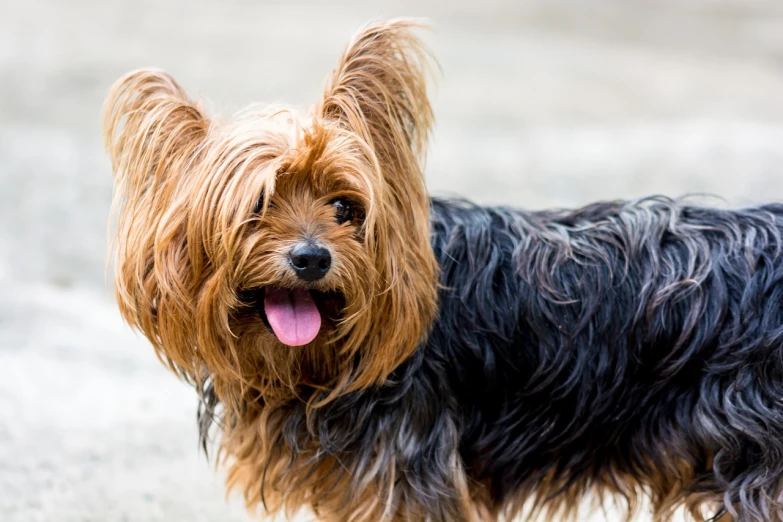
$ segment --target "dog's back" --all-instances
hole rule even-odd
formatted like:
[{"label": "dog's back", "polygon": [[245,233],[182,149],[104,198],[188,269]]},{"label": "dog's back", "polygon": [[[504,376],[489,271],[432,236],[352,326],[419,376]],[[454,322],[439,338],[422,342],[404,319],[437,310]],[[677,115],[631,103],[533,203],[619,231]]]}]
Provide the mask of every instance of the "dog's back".
[{"label": "dog's back", "polygon": [[460,406],[461,454],[471,477],[488,487],[488,495],[498,506],[532,494],[543,500],[556,492],[569,502],[592,486],[623,495],[633,504],[641,487],[649,492],[661,517],[684,500],[694,509],[705,500],[721,501],[723,492],[733,504],[743,504],[738,520],[769,520],[780,493],[783,473],[783,368],[783,204],[739,211],[689,207],[664,198],[637,202],[596,204],[576,211],[526,212],[433,200],[434,249],[441,268],[440,312],[427,346],[428,357],[442,360],[441,369]]}]

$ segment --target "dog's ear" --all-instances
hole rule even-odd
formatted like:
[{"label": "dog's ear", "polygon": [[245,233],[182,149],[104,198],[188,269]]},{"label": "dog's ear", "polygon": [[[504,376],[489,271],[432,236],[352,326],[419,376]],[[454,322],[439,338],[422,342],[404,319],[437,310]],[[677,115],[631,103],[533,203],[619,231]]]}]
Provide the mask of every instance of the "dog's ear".
[{"label": "dog's ear", "polygon": [[427,94],[427,78],[431,68],[430,56],[413,31],[424,24],[410,20],[393,20],[370,25],[358,33],[348,46],[327,82],[325,97],[317,111],[317,116],[355,136],[360,142],[371,171],[372,194],[367,212],[366,229],[367,250],[374,256],[377,280],[374,284],[372,300],[363,319],[358,320],[353,332],[362,331],[364,335],[351,335],[347,342],[361,341],[363,354],[358,374],[353,375],[351,387],[360,387],[379,382],[415,349],[426,336],[435,314],[437,289],[437,266],[430,243],[429,200],[424,181],[422,166],[433,117]]},{"label": "dog's ear", "polygon": [[208,123],[198,106],[189,100],[183,88],[167,72],[151,69],[142,69],[130,73],[118,80],[111,89],[104,104],[103,127],[104,145],[110,157],[117,181],[133,192],[137,190],[147,190],[153,184],[182,175],[195,150],[203,140]]},{"label": "dog's ear", "polygon": [[[391,175],[420,174],[419,161],[423,160],[433,120],[433,114],[427,95],[427,78],[431,70],[431,56],[412,30],[427,27],[422,22],[406,19],[398,19],[369,25],[354,36],[327,81],[324,100],[320,108],[321,115],[326,119],[339,120],[363,138],[376,152],[384,168],[392,169]],[[400,179],[390,179],[391,183],[404,181]]]},{"label": "dog's ear", "polygon": [[116,294],[120,310],[128,323],[138,328],[152,341],[161,357],[172,369],[188,378],[193,378],[198,371],[193,340],[185,338],[193,330],[192,277],[186,238],[187,214],[182,203],[183,184],[187,183],[210,124],[199,108],[187,98],[183,88],[168,74],[155,70],[140,70],[127,74],[114,85],[105,101],[103,127],[104,143],[111,160],[115,178],[113,209],[116,222],[116,232],[112,248]]}]

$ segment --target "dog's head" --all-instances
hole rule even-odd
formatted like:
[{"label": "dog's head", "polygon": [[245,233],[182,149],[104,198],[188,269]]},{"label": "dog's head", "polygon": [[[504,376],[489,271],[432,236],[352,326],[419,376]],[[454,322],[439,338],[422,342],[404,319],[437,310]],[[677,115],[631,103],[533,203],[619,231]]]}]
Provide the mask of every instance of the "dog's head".
[{"label": "dog's head", "polygon": [[133,72],[118,81],[106,100],[104,134],[116,178],[115,206],[117,225],[113,251],[117,298],[124,318],[149,338],[165,363],[191,381],[210,378],[218,387],[251,387],[267,394],[294,391],[303,384],[340,392],[378,383],[416,348],[426,334],[435,314],[437,267],[430,245],[429,206],[421,165],[433,116],[426,94],[427,54],[411,30],[417,24],[399,20],[367,26],[348,46],[326,84],[324,98],[307,114],[280,107],[247,110],[227,122],[208,118],[169,74],[151,69]]}]

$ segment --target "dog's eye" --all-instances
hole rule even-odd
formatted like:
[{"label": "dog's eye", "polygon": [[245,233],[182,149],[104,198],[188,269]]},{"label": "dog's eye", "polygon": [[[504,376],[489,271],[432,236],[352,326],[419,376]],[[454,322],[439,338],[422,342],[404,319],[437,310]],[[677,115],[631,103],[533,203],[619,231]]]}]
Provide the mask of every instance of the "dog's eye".
[{"label": "dog's eye", "polygon": [[347,199],[343,198],[337,198],[332,201],[332,204],[335,210],[335,218],[338,224],[342,224],[347,222],[354,221],[357,217],[357,206]]}]

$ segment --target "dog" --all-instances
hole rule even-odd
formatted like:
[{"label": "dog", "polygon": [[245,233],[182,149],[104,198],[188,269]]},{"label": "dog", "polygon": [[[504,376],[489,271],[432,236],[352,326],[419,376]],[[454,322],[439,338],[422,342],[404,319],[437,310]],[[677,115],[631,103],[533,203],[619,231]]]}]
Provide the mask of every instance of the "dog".
[{"label": "dog", "polygon": [[352,39],[326,83],[323,97],[308,113],[282,106],[248,109],[229,119],[210,118],[173,78],[161,70],[136,70],[118,81],[107,96],[103,134],[115,177],[113,265],[118,306],[124,319],[148,338],[163,363],[198,391],[201,443],[218,446],[217,461],[226,468],[228,489],[241,492],[250,510],[291,515],[305,507],[323,521],[493,521],[521,515],[578,518],[583,498],[612,498],[630,517],[645,508],[660,522],[682,507],[695,521],[783,521],[783,204],[730,211],[665,198],[597,203],[575,210],[527,211],[429,197],[422,170],[433,117],[426,89],[436,65],[418,36],[419,21],[400,19],[369,24]]}]

